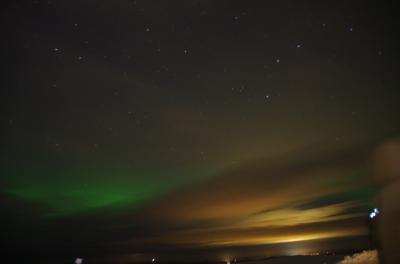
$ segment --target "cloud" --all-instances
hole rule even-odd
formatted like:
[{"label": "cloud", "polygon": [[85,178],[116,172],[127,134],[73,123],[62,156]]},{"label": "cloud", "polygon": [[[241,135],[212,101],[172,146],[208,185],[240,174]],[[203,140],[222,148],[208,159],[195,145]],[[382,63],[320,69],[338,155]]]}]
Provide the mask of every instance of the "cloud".
[{"label": "cloud", "polygon": [[350,256],[346,256],[343,261],[338,262],[338,264],[379,264],[378,254],[377,250],[367,250],[360,253],[357,253]]},{"label": "cloud", "polygon": [[[78,215],[74,215],[52,222],[52,230],[63,230],[52,235],[55,241],[63,241],[59,248],[72,244],[76,248],[91,243],[86,255],[93,255],[101,250],[103,256],[120,255],[127,255],[133,260],[150,257],[155,252],[171,252],[193,250],[200,255],[210,248],[219,252],[240,247],[270,247],[277,251],[268,254],[286,254],[291,245],[307,244],[317,248],[324,241],[362,237],[368,233],[362,208],[368,200],[369,194],[364,192],[369,180],[364,173],[364,165],[357,154],[344,157],[329,157],[310,161],[307,156],[305,161],[300,158],[294,161],[282,158],[278,161],[258,160],[235,165],[201,183],[195,183],[173,191],[138,207],[128,206],[119,209],[105,208]],[[311,250],[305,246],[304,251]],[[193,254],[187,251],[187,255]]]},{"label": "cloud", "polygon": [[137,247],[144,244],[168,245],[174,247],[194,246],[199,247],[217,247],[262,245],[345,237],[362,236],[368,234],[363,211],[370,196],[367,177],[362,176],[363,163],[352,156],[344,158],[324,158],[311,162],[290,162],[285,160],[283,164],[261,160],[245,163],[235,166],[205,182],[187,187],[168,196],[126,217],[126,219],[133,219],[137,222],[143,222],[143,226],[151,230],[140,241],[136,237],[127,240],[127,244]]}]

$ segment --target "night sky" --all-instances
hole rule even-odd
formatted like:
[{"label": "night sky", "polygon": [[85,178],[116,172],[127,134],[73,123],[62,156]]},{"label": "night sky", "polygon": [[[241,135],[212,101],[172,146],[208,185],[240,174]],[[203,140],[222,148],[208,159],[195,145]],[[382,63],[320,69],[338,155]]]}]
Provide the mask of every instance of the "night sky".
[{"label": "night sky", "polygon": [[40,262],[73,263],[76,257],[82,257],[85,263],[118,263],[162,261],[208,261],[300,254],[321,250],[356,250],[371,247],[368,212],[380,187],[372,178],[372,154],[376,146],[386,139],[400,134],[399,49],[397,22],[394,2],[376,1],[216,1],[206,0],[180,1],[118,0],[20,1],[6,3],[2,12],[2,49],[0,166],[1,246],[18,264],[27,259]]}]

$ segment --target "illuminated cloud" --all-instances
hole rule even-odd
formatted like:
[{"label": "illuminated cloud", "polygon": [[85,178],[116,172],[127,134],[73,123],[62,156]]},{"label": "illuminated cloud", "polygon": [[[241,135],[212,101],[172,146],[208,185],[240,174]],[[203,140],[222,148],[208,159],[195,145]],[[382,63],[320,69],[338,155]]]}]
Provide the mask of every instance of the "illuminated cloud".
[{"label": "illuminated cloud", "polygon": [[[146,216],[143,221],[154,223],[161,230],[158,234],[145,236],[139,243],[166,245],[181,247],[217,247],[263,245],[347,237],[364,236],[369,232],[363,221],[367,214],[364,210],[375,193],[375,188],[370,188],[370,179],[357,176],[362,170],[362,164],[357,160],[328,160],[309,164],[303,163],[282,167],[275,165],[270,165],[265,161],[257,161],[237,166],[206,182],[171,194],[138,212]],[[128,244],[137,245],[137,239],[130,239]],[[331,184],[329,178],[336,177],[336,185]]]},{"label": "illuminated cloud", "polygon": [[350,256],[346,256],[343,260],[337,263],[338,264],[379,264],[378,254],[377,250],[367,250],[360,253],[357,253]]}]

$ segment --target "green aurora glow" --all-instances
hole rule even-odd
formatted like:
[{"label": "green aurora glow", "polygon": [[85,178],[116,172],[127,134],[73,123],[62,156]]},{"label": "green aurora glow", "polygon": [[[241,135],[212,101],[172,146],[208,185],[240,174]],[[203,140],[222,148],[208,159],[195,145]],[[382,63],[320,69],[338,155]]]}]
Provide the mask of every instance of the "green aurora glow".
[{"label": "green aurora glow", "polygon": [[[30,169],[30,170],[7,172],[14,177],[8,177],[6,182],[9,187],[2,190],[1,191],[15,196],[20,199],[30,201],[45,206],[46,210],[45,216],[58,217],[71,215],[85,212],[96,209],[112,207],[119,208],[128,205],[132,208],[147,202],[162,195],[167,193],[183,183],[183,181],[175,180],[169,176],[168,181],[154,178],[161,176],[132,170],[100,169],[82,169],[73,171],[65,169],[60,173],[61,169],[46,170],[46,172]],[[41,175],[41,177],[34,177],[34,175]]]}]

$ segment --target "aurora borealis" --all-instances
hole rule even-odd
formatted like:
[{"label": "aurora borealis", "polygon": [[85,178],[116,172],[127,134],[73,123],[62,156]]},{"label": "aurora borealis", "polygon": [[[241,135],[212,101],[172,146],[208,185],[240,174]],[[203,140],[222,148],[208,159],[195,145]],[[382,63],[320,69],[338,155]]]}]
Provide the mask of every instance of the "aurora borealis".
[{"label": "aurora borealis", "polygon": [[398,136],[400,131],[398,32],[393,4],[374,1],[213,1],[209,0],[179,1],[126,0],[122,1],[19,1],[8,2],[2,14],[3,30],[1,102],[0,199],[4,250],[18,262],[71,263],[78,257],[85,263],[150,263],[153,258],[161,262],[224,261],[235,258],[259,258],[272,256],[302,254],[323,250],[348,251],[371,247],[371,227],[367,213],[376,205],[375,196],[381,188],[373,178],[373,156],[375,148],[386,139]]},{"label": "aurora borealis", "polygon": [[[54,217],[67,215],[71,215],[89,210],[111,206],[121,206],[125,204],[132,206],[163,194],[177,185],[173,180],[167,181],[151,179],[147,172],[118,169],[113,169],[101,168],[100,166],[96,168],[81,168],[73,170],[69,168],[35,169],[30,167],[26,173],[19,171],[7,172],[15,176],[10,179],[10,186],[6,193],[25,199],[44,204],[48,209],[48,213]],[[135,179],[131,179],[133,175],[141,175]],[[58,176],[54,180],[54,175]],[[111,174],[113,178],[109,178]],[[75,180],[77,177],[79,181]]]}]

